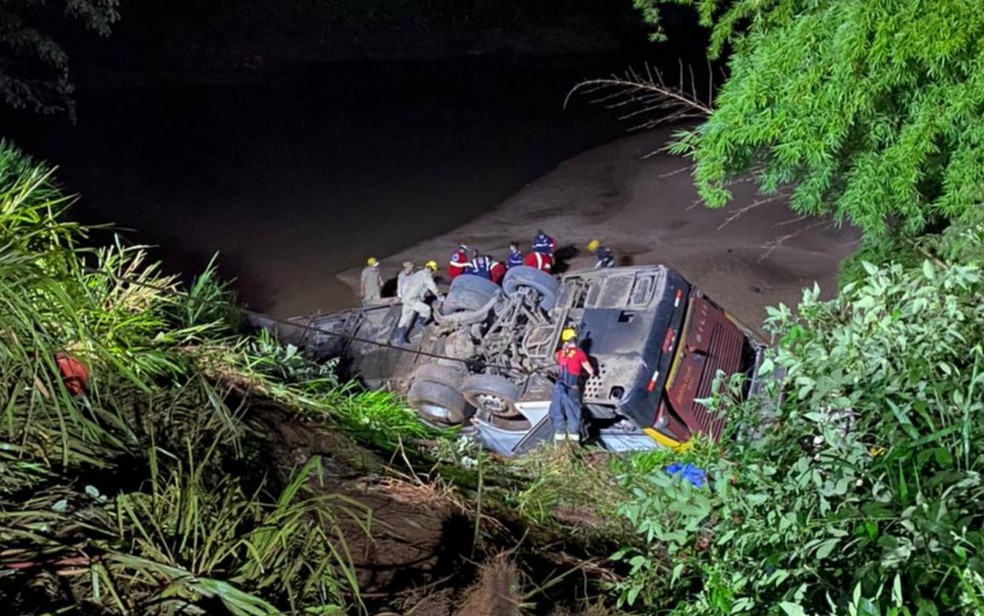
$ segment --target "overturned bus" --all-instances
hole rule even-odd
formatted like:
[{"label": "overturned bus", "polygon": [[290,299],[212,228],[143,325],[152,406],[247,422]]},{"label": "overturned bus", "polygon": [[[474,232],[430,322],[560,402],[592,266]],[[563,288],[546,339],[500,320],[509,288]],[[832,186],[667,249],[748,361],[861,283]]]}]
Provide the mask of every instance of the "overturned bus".
[{"label": "overturned bus", "polygon": [[[595,366],[595,374],[582,385],[585,424],[589,439],[611,450],[676,447],[698,433],[717,439],[728,418],[711,413],[700,401],[709,397],[715,376],[742,373],[755,377],[765,346],[754,334],[676,272],[666,266],[636,266],[574,272],[557,277],[520,265],[509,270],[500,286],[486,279],[465,274],[454,279],[443,302],[435,303],[433,322],[413,330],[408,344],[394,345],[389,342],[402,310],[398,300],[382,300],[379,304],[326,315],[294,319],[298,328],[276,326],[280,335],[320,359],[339,357],[343,371],[368,386],[402,393],[425,422],[440,426],[465,425],[488,449],[510,456],[528,451],[553,435],[548,414],[555,354],[562,328],[575,327],[579,344]],[[752,377],[745,385],[746,396],[756,387]]]}]

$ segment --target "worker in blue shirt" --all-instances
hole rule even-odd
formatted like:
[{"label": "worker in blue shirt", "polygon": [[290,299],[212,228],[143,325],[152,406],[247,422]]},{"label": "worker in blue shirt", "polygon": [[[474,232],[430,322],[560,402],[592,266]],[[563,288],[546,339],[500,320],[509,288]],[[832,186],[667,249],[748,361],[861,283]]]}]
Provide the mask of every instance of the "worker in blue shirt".
[{"label": "worker in blue shirt", "polygon": [[516,243],[510,243],[506,263],[506,268],[511,268],[523,264],[523,254]]},{"label": "worker in blue shirt", "polygon": [[489,280],[492,280],[491,267],[491,260],[486,255],[478,254],[471,261],[467,273],[471,275],[479,276]]},{"label": "worker in blue shirt", "polygon": [[594,254],[596,261],[595,268],[610,268],[615,266],[615,260],[613,252],[606,246],[601,244],[599,240],[594,239],[589,242],[587,249]]},{"label": "worker in blue shirt", "polygon": [[552,255],[556,248],[556,241],[541,229],[540,228],[533,239],[532,246],[532,251],[542,254]]}]

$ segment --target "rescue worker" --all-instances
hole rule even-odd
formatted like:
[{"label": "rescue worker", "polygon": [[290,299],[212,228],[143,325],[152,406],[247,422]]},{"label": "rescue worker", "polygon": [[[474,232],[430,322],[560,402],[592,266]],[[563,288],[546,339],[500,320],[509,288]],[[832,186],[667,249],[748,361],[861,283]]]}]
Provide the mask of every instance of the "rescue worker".
[{"label": "rescue worker", "polygon": [[369,304],[381,297],[382,280],[379,270],[379,264],[377,259],[370,256],[367,260],[367,265],[362,271],[361,275],[360,294],[364,304]]},{"label": "rescue worker", "polygon": [[523,254],[516,243],[510,243],[507,256],[506,265],[507,268],[511,268],[519,265],[523,265]]},{"label": "rescue worker", "polygon": [[469,265],[468,274],[475,275],[490,280],[492,279],[491,268],[491,260],[488,256],[479,254],[477,252]]},{"label": "rescue worker", "polygon": [[404,288],[404,292],[401,317],[393,336],[393,342],[397,344],[409,342],[408,336],[411,326],[423,327],[431,317],[431,307],[424,301],[428,294],[432,294],[440,300],[444,300],[433,279],[433,275],[438,269],[437,263],[432,260],[426,263],[424,269],[414,273],[408,278]]},{"label": "rescue worker", "polygon": [[550,405],[548,413],[552,423],[555,443],[570,441],[576,443],[580,442],[582,414],[579,387],[579,381],[582,371],[592,377],[595,373],[586,354],[577,345],[577,332],[572,328],[565,328],[561,334],[562,347],[554,354],[558,369],[557,380],[553,388]]},{"label": "rescue worker", "polygon": [[552,255],[556,248],[556,241],[551,237],[545,233],[542,229],[538,229],[537,233],[534,237],[532,243],[532,250],[538,253]]},{"label": "rescue worker", "polygon": [[501,262],[496,261],[491,255],[485,255],[490,264],[490,268],[491,280],[495,283],[501,285],[502,279],[503,279],[507,269],[506,265]]},{"label": "rescue worker", "polygon": [[473,274],[475,270],[475,261],[479,254],[479,250],[474,248],[469,250],[468,261],[462,273],[467,274]]},{"label": "rescue worker", "polygon": [[466,272],[469,264],[469,250],[468,246],[462,243],[459,246],[457,251],[451,255],[448,268],[449,279],[452,280],[456,277]]},{"label": "rescue worker", "polygon": [[551,272],[553,263],[553,259],[551,255],[533,251],[529,253],[524,257],[523,264],[530,267],[533,267],[547,273]]},{"label": "rescue worker", "polygon": [[397,297],[401,299],[404,297],[405,289],[408,279],[413,273],[413,261],[404,261],[402,264],[402,269],[397,277]]},{"label": "rescue worker", "polygon": [[595,268],[611,268],[615,266],[615,260],[613,252],[606,246],[600,243],[600,241],[596,239],[592,239],[587,246],[589,252],[593,253],[596,259]]}]

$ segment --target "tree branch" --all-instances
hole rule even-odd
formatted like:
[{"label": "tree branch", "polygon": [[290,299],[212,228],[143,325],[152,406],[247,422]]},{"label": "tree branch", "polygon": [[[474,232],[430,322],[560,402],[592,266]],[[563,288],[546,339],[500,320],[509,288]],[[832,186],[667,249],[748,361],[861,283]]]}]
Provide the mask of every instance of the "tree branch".
[{"label": "tree branch", "polygon": [[[614,75],[608,78],[586,80],[577,84],[567,93],[563,105],[565,109],[575,93],[601,94],[590,102],[603,105],[610,109],[636,108],[620,116],[621,120],[647,115],[655,116],[631,130],[647,129],[663,123],[684,119],[710,116],[713,110],[710,103],[702,100],[698,95],[693,67],[689,66],[689,84],[687,84],[683,63],[681,61],[677,87],[667,86],[662,73],[646,63],[644,76],[630,68],[622,77]],[[713,98],[713,74],[711,73],[708,98]]]}]

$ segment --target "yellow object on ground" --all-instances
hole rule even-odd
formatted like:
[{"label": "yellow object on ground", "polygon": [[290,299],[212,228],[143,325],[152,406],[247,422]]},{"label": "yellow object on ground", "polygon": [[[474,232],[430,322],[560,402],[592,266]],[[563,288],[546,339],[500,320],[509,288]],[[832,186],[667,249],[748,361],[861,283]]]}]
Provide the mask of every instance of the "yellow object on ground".
[{"label": "yellow object on ground", "polygon": [[652,428],[647,428],[643,431],[660,444],[676,452],[682,452],[686,451],[692,447],[691,441],[681,442],[676,440]]}]

